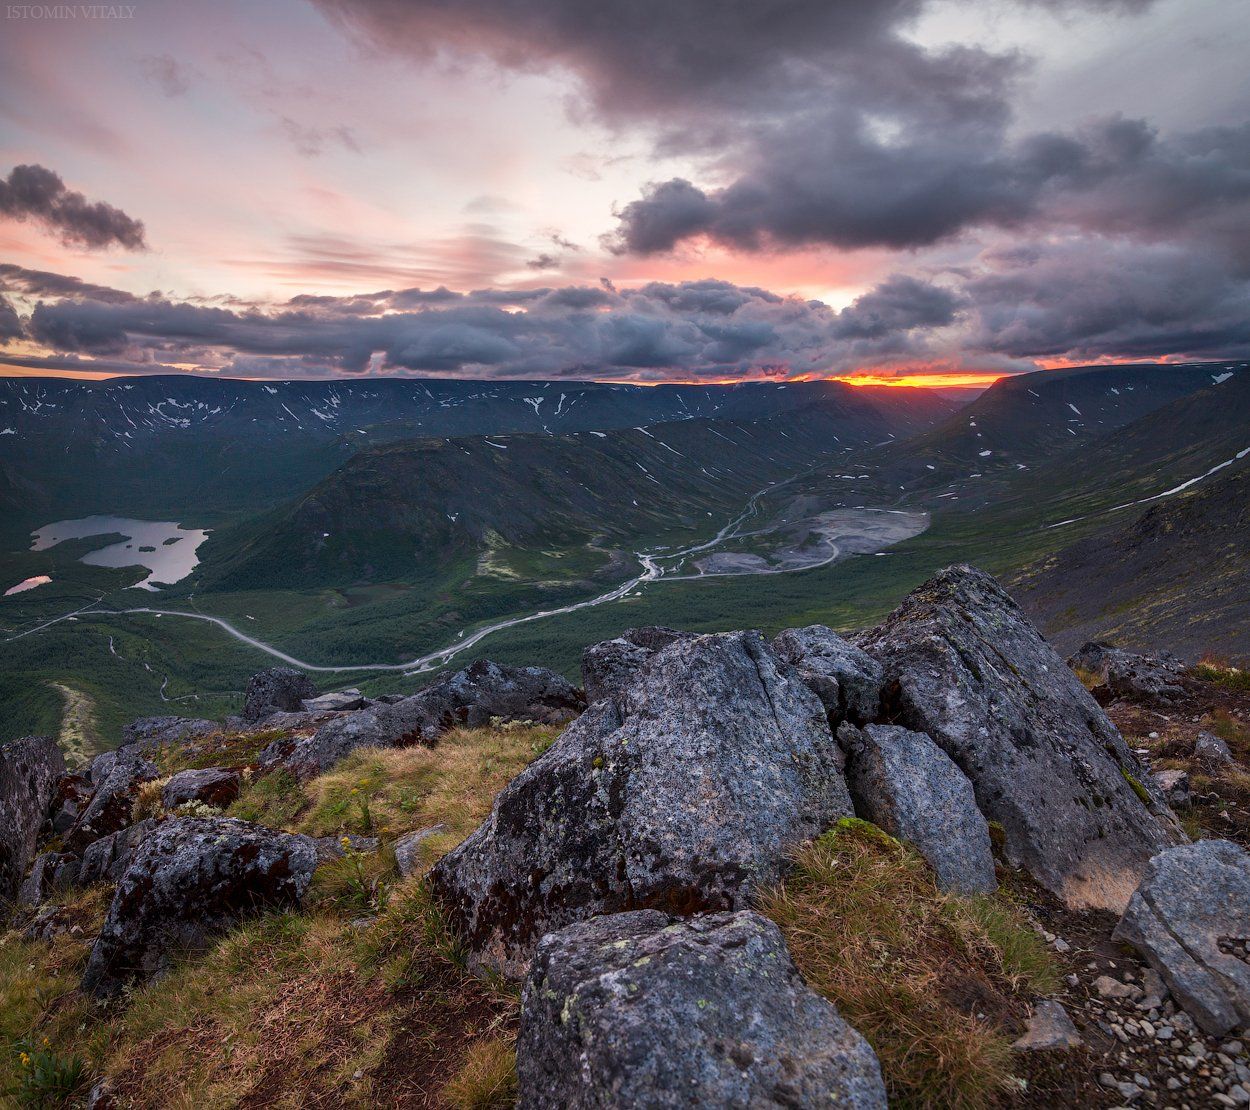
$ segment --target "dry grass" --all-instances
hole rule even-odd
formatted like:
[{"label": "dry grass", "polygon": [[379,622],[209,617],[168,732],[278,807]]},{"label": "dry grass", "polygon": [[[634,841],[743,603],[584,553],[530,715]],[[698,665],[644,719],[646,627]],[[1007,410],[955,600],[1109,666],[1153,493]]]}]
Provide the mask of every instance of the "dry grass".
[{"label": "dry grass", "polygon": [[481,1041],[471,1047],[461,1068],[442,1089],[442,1097],[453,1110],[503,1110],[514,1105],[517,1091],[515,1042],[513,1038],[498,1037]]},{"label": "dry grass", "polygon": [[149,818],[159,818],[165,815],[161,796],[164,787],[172,776],[164,776],[141,783],[135,795],[132,810],[132,821],[136,822]]},{"label": "dry grass", "polygon": [[1103,682],[1102,676],[1097,671],[1077,665],[1072,667],[1073,673],[1078,680],[1087,690],[1092,691],[1102,686]]},{"label": "dry grass", "polygon": [[1057,974],[1044,946],[1020,913],[1001,897],[966,898],[940,894],[928,868],[913,851],[864,822],[849,820],[798,852],[791,877],[761,900],[760,909],[782,927],[795,960],[808,982],[837,1005],[843,1014],[872,1044],[880,1061],[893,1107],[991,1107],[1012,1089],[1010,1040],[1023,1007],[1022,991],[1043,992],[1057,986]]}]

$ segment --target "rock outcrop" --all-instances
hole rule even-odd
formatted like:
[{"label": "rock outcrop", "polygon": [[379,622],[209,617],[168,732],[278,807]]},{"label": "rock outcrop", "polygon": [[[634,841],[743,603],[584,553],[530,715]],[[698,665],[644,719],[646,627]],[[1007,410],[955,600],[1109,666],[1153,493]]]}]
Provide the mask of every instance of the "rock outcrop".
[{"label": "rock outcrop", "polygon": [[64,833],[73,825],[89,803],[94,792],[95,786],[88,774],[68,773],[60,776],[51,804],[49,814],[49,823],[53,833],[59,835]]},{"label": "rock outcrop", "polygon": [[213,938],[246,915],[262,909],[296,907],[308,887],[318,859],[309,837],[280,833],[234,819],[177,818],[165,822],[144,839],[119,883],[84,973],[83,988],[99,997],[112,997],[132,981],[145,981],[165,970],[174,955],[202,950]]},{"label": "rock outcrop", "polygon": [[1250,852],[1226,840],[1204,840],[1165,851],[1150,862],[1148,871],[1115,930],[1114,939],[1130,943],[1162,977],[1172,995],[1207,1033],[1219,1035],[1250,1020]]},{"label": "rock outcrop", "polygon": [[1218,769],[1233,762],[1232,754],[1226,742],[1211,732],[1203,731],[1197,735],[1194,748],[1194,758],[1200,763],[1209,769]]},{"label": "rock outcrop", "polygon": [[988,824],[977,807],[973,787],[961,770],[927,735],[896,726],[871,724],[862,729],[844,722],[837,735],[848,758],[847,776],[857,815],[916,848],[932,868],[942,889],[964,893],[991,892],[997,888]]},{"label": "rock outcrop", "polygon": [[379,704],[329,720],[313,736],[297,741],[279,741],[262,753],[261,764],[281,763],[302,778],[325,772],[359,747],[399,747],[434,744],[442,733],[455,726],[481,727],[496,718],[558,724],[571,719],[585,706],[581,693],[563,677],[542,667],[511,668],[481,659],[460,672],[437,681],[412,696],[390,704]]},{"label": "rock outcrop", "polygon": [[20,887],[18,901],[27,907],[38,907],[53,895],[78,881],[81,863],[76,856],[67,853],[45,852],[37,856],[29,874]]},{"label": "rock outcrop", "polygon": [[956,763],[972,783],[980,811],[1003,828],[1005,857],[1015,866],[1022,866],[1072,908],[1124,909],[1153,855],[1185,838],[1154,783],[1103,711],[995,580],[972,567],[951,566],[914,591],[883,624],[858,638],[859,646],[882,662],[886,673],[885,704],[892,720],[930,736]]},{"label": "rock outcrop", "polygon": [[187,802],[199,802],[220,808],[228,806],[240,795],[241,779],[238,772],[224,768],[209,768],[184,770],[171,776],[162,788],[161,802],[164,809],[172,810]]},{"label": "rock outcrop", "polygon": [[775,658],[758,632],[736,632],[678,641],[656,655],[619,699],[598,701],[499,795],[488,821],[431,870],[432,887],[470,947],[474,961],[519,977],[543,933],[598,914],[646,907],[681,913],[744,907],[754,885],[776,881],[790,850],[851,812],[841,752],[829,731],[823,707],[807,687]]},{"label": "rock outcrop", "polygon": [[566,1110],[595,1107],[782,1107],[825,1106],[885,1110],[887,1099],[876,1058],[867,1042],[822,998],[804,984],[775,925],[753,912],[722,913],[678,922],[654,910],[599,917],[546,936],[539,946],[524,993],[517,1057],[519,1105],[527,1110]]},{"label": "rock outcrop", "polygon": [[1082,671],[1094,680],[1093,693],[1101,701],[1123,698],[1142,700],[1169,701],[1185,693],[1180,683],[1186,668],[1182,661],[1169,653],[1152,656],[1128,651],[1109,644],[1091,641],[1082,646],[1069,660],[1069,666]]},{"label": "rock outcrop", "polygon": [[80,854],[93,842],[103,836],[119,831],[131,823],[135,798],[142,783],[158,778],[159,772],[155,764],[143,758],[133,746],[119,750],[107,773],[97,787],[89,803],[65,835],[64,844],[68,850]]},{"label": "rock outcrop", "polygon": [[312,682],[303,672],[287,667],[271,667],[254,674],[250,679],[246,689],[242,715],[245,721],[256,723],[277,711],[296,712],[303,710],[302,701],[317,697],[317,690]]},{"label": "rock outcrop", "polygon": [[802,679],[823,702],[834,730],[844,719],[856,724],[868,723],[878,717],[884,674],[881,664],[824,625],[814,624],[805,627],[785,630],[773,640],[773,649],[782,660],[796,667]]},{"label": "rock outcrop", "polygon": [[164,746],[172,746],[188,740],[220,732],[222,727],[214,721],[173,716],[158,716],[137,719],[122,728],[123,747],[133,744],[138,745],[145,751]]},{"label": "rock outcrop", "polygon": [[302,707],[303,711],[311,713],[352,711],[366,707],[367,700],[357,688],[331,692],[303,700]]},{"label": "rock outcrop", "polygon": [[135,851],[146,836],[156,828],[158,823],[155,819],[149,818],[130,825],[116,832],[100,838],[89,845],[83,852],[78,880],[83,886],[98,882],[118,882],[129,866]]},{"label": "rock outcrop", "polygon": [[583,684],[587,702],[591,703],[620,695],[635,679],[650,659],[659,651],[680,640],[693,638],[694,634],[660,626],[648,626],[626,630],[618,637],[591,645],[583,650],[581,661]]},{"label": "rock outcrop", "polygon": [[39,835],[47,817],[58,783],[66,769],[63,755],[55,741],[47,737],[32,736],[10,741],[0,746],[0,905],[15,898],[28,868],[34,859]]},{"label": "rock outcrop", "polygon": [[407,878],[416,872],[420,856],[420,845],[428,839],[445,831],[445,825],[441,823],[428,828],[411,832],[400,837],[394,844],[394,852],[397,868],[402,877]]}]

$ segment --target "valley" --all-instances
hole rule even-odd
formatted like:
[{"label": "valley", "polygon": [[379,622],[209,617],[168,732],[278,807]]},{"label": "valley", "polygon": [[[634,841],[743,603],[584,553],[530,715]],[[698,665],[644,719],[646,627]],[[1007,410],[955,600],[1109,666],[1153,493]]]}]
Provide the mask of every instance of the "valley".
[{"label": "valley", "polygon": [[[1115,591],[1087,591],[1076,623],[1060,588],[1044,586],[1046,561],[1104,529],[1241,473],[1248,374],[1208,365],[1047,372],[1006,380],[964,406],[904,389],[895,409],[892,399],[837,390],[786,398],[787,390],[762,391],[753,418],[694,415],[622,428],[487,433],[366,445],[291,501],[250,514],[226,509],[240,494],[224,480],[208,514],[169,513],[187,529],[211,527],[186,578],[138,598],[149,568],[93,566],[82,560],[103,543],[85,536],[32,552],[8,539],[0,568],[14,583],[42,574],[52,581],[2,601],[6,698],[30,729],[58,724],[65,702],[52,684],[70,685],[91,699],[102,736],[127,713],[168,711],[173,703],[207,716],[234,711],[247,673],[277,659],[302,667],[328,688],[349,681],[374,694],[409,691],[416,676],[481,653],[508,663],[539,657],[573,674],[580,645],[648,622],[702,630],[756,625],[766,630],[815,621],[850,630],[881,614],[936,567],[965,559],[1021,581],[1021,597],[1063,637],[1094,635],[1118,625],[1104,614]],[[1250,650],[1235,635],[1218,642],[1234,656]],[[706,400],[722,414],[737,402]]]}]

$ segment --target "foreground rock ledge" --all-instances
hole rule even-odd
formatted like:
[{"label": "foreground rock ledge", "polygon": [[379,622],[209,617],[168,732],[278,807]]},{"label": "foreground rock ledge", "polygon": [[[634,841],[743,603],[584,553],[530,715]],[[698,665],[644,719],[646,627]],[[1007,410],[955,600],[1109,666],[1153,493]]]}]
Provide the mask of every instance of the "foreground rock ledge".
[{"label": "foreground rock ledge", "polygon": [[119,883],[84,973],[83,988],[101,998],[118,994],[130,981],[144,981],[166,970],[173,958],[204,949],[211,940],[246,915],[263,909],[295,907],[307,890],[317,863],[315,846],[309,837],[277,832],[236,819],[177,818],[163,823],[143,840]]},{"label": "foreground rock ledge", "polygon": [[1075,909],[1094,908],[1122,912],[1154,854],[1186,839],[1158,789],[1097,703],[994,579],[970,566],[954,566],[917,588],[882,625],[859,637],[857,643],[886,667],[886,707],[896,722],[929,735],[972,781],[981,813],[1003,827],[1005,855]]},{"label": "foreground rock ledge", "polygon": [[38,837],[59,781],[65,770],[64,758],[56,742],[49,737],[25,737],[0,745],[0,905],[14,898],[35,855]]},{"label": "foreground rock ledge", "polygon": [[677,641],[653,657],[624,695],[593,704],[554,745],[501,792],[486,823],[431,870],[432,888],[469,946],[474,967],[490,966],[513,978],[522,977],[538,939],[553,929],[606,912],[653,908],[681,914],[745,907],[752,888],[777,880],[789,852],[851,812],[841,753],[828,728],[823,705],[794,674],[781,666],[758,632],[737,632]]},{"label": "foreground rock ledge", "polygon": [[1242,847],[1224,840],[1206,840],[1167,851],[1151,861],[1148,873],[1115,930],[1114,938],[1134,946],[1163,978],[1173,996],[1209,1034],[1220,1035],[1250,1020],[1250,855]]},{"label": "foreground rock ledge", "polygon": [[525,990],[517,1052],[519,1105],[527,1110],[603,1107],[788,1107],[825,1106],[885,1110],[887,1099],[876,1058],[867,1042],[840,1017],[835,1007],[805,986],[775,925],[753,912],[721,913],[678,922],[654,910],[599,917],[546,936],[539,946]]}]

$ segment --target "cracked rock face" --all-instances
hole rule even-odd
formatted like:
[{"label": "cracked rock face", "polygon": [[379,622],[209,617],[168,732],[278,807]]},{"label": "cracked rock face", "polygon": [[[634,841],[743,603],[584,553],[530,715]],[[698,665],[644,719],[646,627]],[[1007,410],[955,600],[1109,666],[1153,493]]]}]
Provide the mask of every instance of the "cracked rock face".
[{"label": "cracked rock face", "polygon": [[254,674],[248,681],[242,715],[247,722],[257,722],[275,712],[297,712],[301,710],[303,700],[315,698],[318,693],[313,683],[303,672],[287,667],[271,667]]},{"label": "cracked rock face", "polygon": [[790,850],[852,812],[840,753],[818,699],[771,653],[758,632],[737,632],[678,641],[656,655],[620,699],[597,702],[499,795],[488,821],[431,870],[432,887],[469,945],[474,962],[519,978],[543,933],[598,914],[648,907],[681,914],[744,907],[753,887],[777,880]]},{"label": "cracked rock face", "polygon": [[802,679],[824,703],[833,729],[845,719],[860,725],[878,717],[884,675],[881,664],[824,625],[814,624],[805,627],[785,630],[773,640],[773,649],[782,660],[796,667]]},{"label": "cracked rock face", "polygon": [[883,624],[858,638],[859,645],[882,663],[886,672],[885,701],[894,721],[931,736],[973,783],[979,810],[1003,828],[1007,860],[1025,869],[1072,908],[1124,909],[1152,856],[1185,838],[1161,793],[1100,707],[993,578],[969,566],[954,566],[917,588]]},{"label": "cracked rock face", "polygon": [[534,1110],[601,1107],[838,1107],[885,1110],[887,1102],[877,1060],[869,1044],[840,1017],[835,1007],[807,987],[793,964],[777,926],[753,912],[721,913],[679,921],[652,910],[599,917],[546,936],[539,946],[524,993],[517,1059],[520,1106]]},{"label": "cracked rock face", "polygon": [[583,650],[581,665],[586,700],[591,703],[620,695],[637,677],[650,659],[658,652],[679,640],[693,638],[694,634],[659,626],[646,626],[625,631],[618,637],[591,645]]},{"label": "cracked rock face", "polygon": [[35,854],[38,838],[62,777],[66,770],[63,756],[56,742],[48,737],[25,737],[0,745],[0,903],[14,899]]},{"label": "cracked rock face", "polygon": [[164,822],[142,840],[117,887],[104,924],[87,963],[82,988],[99,997],[112,997],[132,981],[145,981],[165,971],[174,955],[203,950],[210,941],[244,916],[264,909],[297,907],[311,880],[318,858],[310,837],[281,833],[235,819],[177,818]]},{"label": "cracked rock face", "polygon": [[213,721],[172,716],[157,716],[137,719],[122,728],[123,745],[138,744],[147,750],[164,745],[173,745],[186,740],[219,732],[222,726]]},{"label": "cracked rock face", "polygon": [[92,843],[102,837],[121,830],[131,823],[135,798],[142,783],[157,778],[160,773],[156,765],[140,756],[135,746],[118,750],[114,759],[104,765],[108,769],[90,801],[73,825],[65,834],[64,842],[67,849],[80,854]]},{"label": "cracked rock face", "polygon": [[899,839],[910,843],[930,864],[942,889],[964,893],[993,892],[997,887],[988,826],[976,803],[972,784],[958,767],[927,735],[891,725],[868,725],[862,730],[843,723],[837,735],[848,757],[848,779],[857,814]]},{"label": "cracked rock face", "polygon": [[1207,1033],[1219,1035],[1250,1020],[1250,868],[1250,853],[1229,841],[1207,840],[1167,850],[1152,860],[1142,884],[1132,898],[1113,935],[1136,948],[1164,980],[1171,994]]},{"label": "cracked rock face", "polygon": [[1082,646],[1069,660],[1070,667],[1079,667],[1099,680],[1095,692],[1105,701],[1117,698],[1143,698],[1166,702],[1185,693],[1180,683],[1185,669],[1184,663],[1173,654],[1146,655],[1117,648],[1109,644],[1091,641]]},{"label": "cracked rock face", "polygon": [[239,796],[241,783],[240,775],[234,771],[222,768],[186,769],[171,776],[162,789],[161,799],[163,808],[170,811],[187,802],[200,802],[220,808],[228,806]]}]

